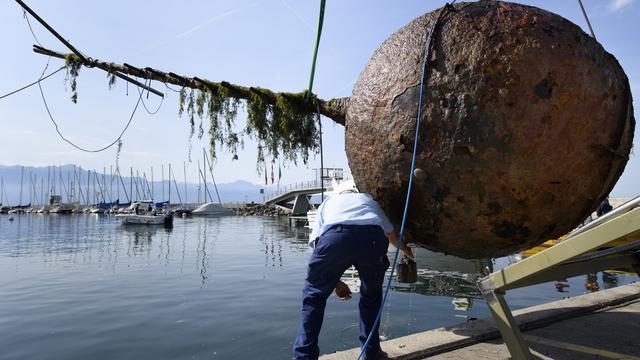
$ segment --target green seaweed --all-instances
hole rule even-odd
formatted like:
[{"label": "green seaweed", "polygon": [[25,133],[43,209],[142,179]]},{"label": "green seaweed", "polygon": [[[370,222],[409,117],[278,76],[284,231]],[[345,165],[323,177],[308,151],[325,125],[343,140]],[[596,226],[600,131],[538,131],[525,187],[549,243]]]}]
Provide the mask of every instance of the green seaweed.
[{"label": "green seaweed", "polygon": [[[209,152],[212,158],[216,160],[220,149],[229,152],[234,160],[238,158],[238,150],[244,147],[245,136],[255,140],[259,146],[256,164],[259,173],[263,171],[263,166],[268,156],[272,162],[281,158],[285,161],[296,163],[300,159],[306,164],[311,153],[317,152],[319,145],[319,133],[316,115],[318,100],[314,94],[307,96],[307,92],[293,93],[275,93],[267,89],[257,88],[250,88],[250,95],[247,100],[247,89],[224,81],[217,83],[206,80],[198,80],[198,88],[194,89],[184,85],[180,90],[178,98],[178,116],[182,117],[185,113],[190,127],[189,140],[189,157],[191,153],[193,137],[196,133],[196,118],[198,119],[197,130],[197,138],[203,138],[205,131],[205,124],[208,120]],[[65,57],[67,73],[65,80],[70,82],[72,94],[71,101],[77,104],[77,77],[83,64],[78,56],[70,54]],[[246,125],[240,129],[235,125],[241,105],[246,110],[247,116]],[[108,69],[107,73],[109,90],[115,85],[116,79],[115,73]],[[117,154],[118,157],[123,144],[119,143]]]},{"label": "green seaweed", "polygon": [[71,92],[72,90],[71,101],[76,104],[78,99],[77,86],[77,77],[79,76],[79,72],[82,66],[82,62],[78,56],[74,54],[67,54],[65,57],[65,64],[67,72],[65,78],[65,84],[68,80],[70,82]]}]

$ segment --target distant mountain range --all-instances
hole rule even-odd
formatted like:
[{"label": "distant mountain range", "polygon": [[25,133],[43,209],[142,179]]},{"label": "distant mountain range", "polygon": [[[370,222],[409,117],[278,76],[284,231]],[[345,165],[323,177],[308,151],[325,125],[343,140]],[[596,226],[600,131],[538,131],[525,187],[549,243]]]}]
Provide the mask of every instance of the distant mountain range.
[{"label": "distant mountain range", "polygon": [[[153,184],[147,172],[145,181],[141,172],[139,178],[135,172],[133,179],[129,176],[129,169],[121,169],[122,177],[115,176],[111,177],[108,172],[104,176],[99,171],[96,176],[93,171],[89,171],[73,165],[65,165],[53,167],[37,167],[7,166],[0,165],[0,177],[4,186],[0,198],[0,202],[11,205],[34,203],[42,203],[43,198],[48,199],[48,194],[57,194],[62,196],[64,202],[69,198],[82,203],[87,203],[87,196],[92,204],[103,200],[110,202],[119,198],[120,202],[127,202],[128,198],[139,199],[147,199],[151,197],[157,202],[169,200],[174,203],[187,202],[197,202],[199,192],[200,202],[204,201],[205,186],[201,185],[199,189],[197,184],[187,183],[185,193],[185,183],[178,180],[171,179],[171,187],[166,172],[164,182],[160,180],[160,171],[156,171]],[[218,192],[223,203],[252,201],[261,202],[262,198],[260,191],[263,187],[243,180],[239,180],[229,183],[217,184]],[[207,201],[211,197],[217,202],[216,190],[207,173]],[[20,187],[22,177],[22,195],[20,195]]]}]

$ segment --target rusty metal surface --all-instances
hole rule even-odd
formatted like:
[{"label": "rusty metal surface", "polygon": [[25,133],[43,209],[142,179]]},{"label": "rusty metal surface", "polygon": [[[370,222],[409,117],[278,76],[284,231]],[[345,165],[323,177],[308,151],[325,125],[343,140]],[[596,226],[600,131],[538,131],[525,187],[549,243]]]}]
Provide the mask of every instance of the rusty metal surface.
[{"label": "rusty metal surface", "polygon": [[[609,192],[624,169],[632,144],[634,121],[628,80],[617,60],[578,27],[562,17],[537,8],[511,3],[483,1],[456,5],[457,11],[445,14],[434,33],[417,165],[424,172],[415,185],[407,230],[410,240],[442,252],[473,258],[506,255],[535,245],[566,233],[588,215]],[[346,148],[350,166],[358,187],[377,198],[396,226],[400,223],[408,179],[413,141],[425,30],[434,12],[416,19],[387,39],[375,53],[356,83],[347,113]]]}]

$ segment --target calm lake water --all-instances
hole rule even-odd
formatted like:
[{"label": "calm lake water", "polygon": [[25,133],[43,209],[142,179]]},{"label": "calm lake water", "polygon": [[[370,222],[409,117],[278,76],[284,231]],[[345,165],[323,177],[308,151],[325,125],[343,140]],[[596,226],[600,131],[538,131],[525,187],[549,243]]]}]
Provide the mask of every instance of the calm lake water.
[{"label": "calm lake water", "polygon": [[[288,227],[286,219],[251,217],[194,218],[175,220],[173,229],[121,226],[114,218],[94,215],[72,215],[66,216],[23,214],[10,223],[6,214],[0,217],[0,359],[286,359],[291,357],[291,346],[297,330],[302,285],[310,252],[307,246],[308,229]],[[395,284],[382,318],[381,333],[389,339],[424,330],[459,323],[470,317],[487,317],[489,312],[473,286],[480,270],[488,266],[497,269],[508,264],[513,258],[503,258],[492,261],[475,261],[419,251],[419,282],[414,285]],[[513,309],[584,293],[595,285],[604,288],[635,281],[633,276],[600,273],[596,279],[584,277],[569,279],[565,292],[558,292],[553,283],[510,292],[507,297]],[[322,353],[357,347],[357,294],[351,301],[341,302],[332,297],[328,304],[320,343]],[[346,274],[345,281],[351,284],[358,283],[354,274]]]}]

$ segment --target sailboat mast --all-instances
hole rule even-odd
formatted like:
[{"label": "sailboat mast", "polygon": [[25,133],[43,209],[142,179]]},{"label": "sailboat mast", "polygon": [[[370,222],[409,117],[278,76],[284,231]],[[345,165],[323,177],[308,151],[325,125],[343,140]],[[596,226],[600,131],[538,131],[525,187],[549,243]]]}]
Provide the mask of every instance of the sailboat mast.
[{"label": "sailboat mast", "polygon": [[[113,194],[113,167],[114,166],[110,165],[110,198]],[[112,202],[114,201],[111,198]],[[118,199],[117,199],[118,201],[120,200]]]},{"label": "sailboat mast", "polygon": [[22,192],[23,182],[24,170],[24,166],[22,166],[21,171],[20,191],[19,198],[19,205],[22,205]]},{"label": "sailboat mast", "polygon": [[[143,177],[141,181],[142,185],[143,194],[145,194],[145,193],[149,196],[149,200],[153,199],[152,198],[151,192],[148,180],[147,179],[146,174],[147,173],[143,172]],[[145,188],[146,185],[146,190]]]},{"label": "sailboat mast", "polygon": [[183,161],[183,165],[184,181],[184,185],[185,199],[185,203],[188,203],[187,186],[186,168],[186,162]]},{"label": "sailboat mast", "polygon": [[29,175],[29,204],[33,203],[32,202],[32,192],[33,194],[32,185],[32,173],[30,170]]},{"label": "sailboat mast", "polygon": [[169,179],[168,188],[168,197],[169,205],[171,202],[171,163],[169,163],[168,169],[169,173],[168,175]]},{"label": "sailboat mast", "polygon": [[30,189],[30,193],[34,194],[33,195],[30,200],[30,204],[34,205],[33,204],[37,201],[37,175],[33,174],[35,175],[30,175],[30,179],[32,177],[34,178],[29,180],[31,180]]},{"label": "sailboat mast", "polygon": [[91,200],[90,195],[90,182],[91,172],[89,168],[87,171],[87,182],[86,199],[87,205],[90,205]]},{"label": "sailboat mast", "polygon": [[[136,189],[136,196],[138,199],[145,200],[140,198],[140,190],[138,184],[139,180],[140,182],[140,177],[139,172],[137,169],[136,171],[135,185]],[[143,195],[144,197],[144,193],[143,191]]]},{"label": "sailboat mast", "polygon": [[175,175],[171,170],[170,175],[173,175],[173,179],[176,190],[176,191],[178,198],[179,202],[182,204],[184,204],[181,197],[177,183],[177,181]]},{"label": "sailboat mast", "polygon": [[[119,178],[122,188],[125,193],[126,199],[127,197],[127,202],[131,203],[132,201],[129,195],[126,191],[126,188],[120,172],[119,167],[118,165],[116,168],[116,171]],[[118,190],[119,192],[119,187]]]},{"label": "sailboat mast", "polygon": [[76,172],[76,165],[74,164],[72,168],[73,170],[73,174],[71,178],[71,182],[72,186],[71,187],[71,191],[74,203],[75,202],[79,201],[78,200],[76,197],[76,183],[77,185],[76,177],[77,170]]},{"label": "sailboat mast", "polygon": [[200,203],[201,187],[201,178],[200,173],[201,171],[199,159],[197,163],[198,165],[198,199],[198,203]]},{"label": "sailboat mast", "polygon": [[208,155],[204,152],[204,148],[203,147],[203,151],[205,155],[205,158],[207,162],[212,180],[214,187],[218,200],[219,204],[223,204],[221,202],[221,200],[215,179],[213,174],[212,165],[210,162]]},{"label": "sailboat mast", "polygon": [[47,190],[45,198],[46,198],[48,202],[48,199],[51,191],[50,176],[50,165],[48,165],[47,168]]},{"label": "sailboat mast", "polygon": [[[205,158],[206,154],[206,153],[203,147],[203,166],[205,169],[205,171],[203,171],[203,179],[205,192],[204,193],[205,201],[203,202],[207,203],[207,196],[208,192],[206,176],[206,167],[207,167]],[[212,202],[212,200],[210,197],[209,201]]]},{"label": "sailboat mast", "polygon": [[78,191],[82,203],[85,203],[85,199],[84,194],[81,188],[82,184],[82,179],[81,177],[82,173],[82,169],[83,168],[79,167],[77,172],[76,173],[77,178],[76,180],[78,184]]}]

